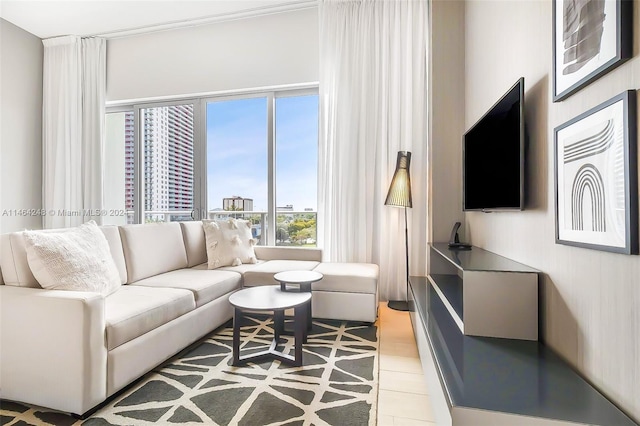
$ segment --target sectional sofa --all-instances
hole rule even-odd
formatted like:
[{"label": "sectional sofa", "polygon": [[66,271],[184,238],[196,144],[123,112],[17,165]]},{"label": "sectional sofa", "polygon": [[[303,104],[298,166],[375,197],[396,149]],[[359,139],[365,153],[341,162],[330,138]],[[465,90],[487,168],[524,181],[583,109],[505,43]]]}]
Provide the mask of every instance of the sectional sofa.
[{"label": "sectional sofa", "polygon": [[323,273],[324,279],[314,284],[312,301],[314,317],[369,322],[376,321],[378,268],[375,264],[322,262],[322,250],[313,248],[255,247],[256,263],[208,270],[203,222],[170,223],[101,227],[120,278],[120,284],[116,291],[106,296],[94,292],[50,290],[41,288],[30,268],[25,249],[25,237],[21,231],[0,236],[0,263],[3,283],[0,287],[0,398],[33,404],[79,415],[85,414],[142,375],[231,319],[234,311],[228,301],[230,294],[244,286],[275,284],[273,274],[288,270],[313,270]]}]

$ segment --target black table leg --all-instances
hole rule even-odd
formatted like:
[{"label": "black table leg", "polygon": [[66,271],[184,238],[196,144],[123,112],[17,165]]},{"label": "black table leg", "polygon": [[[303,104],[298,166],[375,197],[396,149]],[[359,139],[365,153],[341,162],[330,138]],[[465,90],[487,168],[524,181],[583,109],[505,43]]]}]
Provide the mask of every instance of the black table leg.
[{"label": "black table leg", "polygon": [[[310,331],[312,330],[312,299],[310,299],[308,303],[307,314],[307,330]],[[303,283],[305,284],[301,284],[300,288],[302,291],[312,293],[311,284],[312,283]],[[306,332],[305,334],[305,344],[306,342]]]},{"label": "black table leg", "polygon": [[233,356],[232,365],[235,366],[239,365],[240,355],[240,330],[242,318],[242,312],[239,308],[234,308],[233,329],[233,343],[232,350]]},{"label": "black table leg", "polygon": [[280,336],[285,333],[284,332],[284,310],[274,310],[274,338],[276,342],[280,342]]},{"label": "black table leg", "polygon": [[[312,293],[312,283],[296,283],[296,284],[281,282],[280,287],[281,291],[290,292],[294,291],[299,292],[305,292]],[[310,300],[308,304],[307,315],[307,330],[311,332],[313,323],[312,316],[312,300]],[[288,330],[284,329],[284,334],[292,334],[291,329]],[[297,286],[294,288],[290,288],[286,286]],[[306,344],[306,338],[305,341]]]},{"label": "black table leg", "polygon": [[306,344],[306,327],[307,307],[307,303],[302,305],[294,308],[294,358],[295,360],[293,366],[302,366],[302,346],[303,340]]}]

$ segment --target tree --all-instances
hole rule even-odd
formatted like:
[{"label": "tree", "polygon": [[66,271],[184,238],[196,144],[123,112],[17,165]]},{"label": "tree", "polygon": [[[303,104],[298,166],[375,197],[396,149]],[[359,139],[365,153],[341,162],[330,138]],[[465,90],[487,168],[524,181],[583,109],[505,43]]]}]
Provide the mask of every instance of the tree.
[{"label": "tree", "polygon": [[285,241],[289,239],[289,234],[286,229],[282,227],[278,227],[276,231],[276,240],[281,241]]},{"label": "tree", "polygon": [[288,227],[289,236],[291,240],[299,244],[303,244],[307,242],[305,241],[310,238],[315,238],[316,230],[316,218],[308,219],[298,218],[290,223]]},{"label": "tree", "polygon": [[306,243],[308,239],[316,237],[315,236],[315,227],[312,228],[310,227],[302,229],[298,231],[294,239],[294,240],[297,244],[301,244],[301,245]]},{"label": "tree", "polygon": [[288,230],[290,235],[292,235],[303,229],[308,228],[315,228],[316,224],[316,220],[314,219],[307,220],[301,219],[296,219],[289,224]]}]

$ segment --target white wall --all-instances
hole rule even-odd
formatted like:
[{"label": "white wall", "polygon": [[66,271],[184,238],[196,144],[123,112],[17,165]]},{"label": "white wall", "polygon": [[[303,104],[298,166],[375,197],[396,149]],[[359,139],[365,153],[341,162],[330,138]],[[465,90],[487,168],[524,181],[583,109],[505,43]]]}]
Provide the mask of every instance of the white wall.
[{"label": "white wall", "polygon": [[314,8],[217,23],[109,40],[107,51],[107,101],[116,101],[202,93],[311,82],[318,81],[318,11]]},{"label": "white wall", "polygon": [[541,330],[543,340],[562,355],[605,394],[636,419],[640,421],[640,256],[628,256],[555,244],[553,128],[625,90],[640,88],[640,59],[638,52],[640,41],[640,3],[635,2],[635,50],[633,59],[560,103],[553,103],[551,94],[552,24],[552,1],[470,1],[466,4],[465,69],[465,129],[470,126],[521,76],[525,77],[525,108],[529,136],[528,169],[529,202],[525,211],[487,214],[476,212],[466,214],[467,229],[473,244],[544,271],[541,287]]},{"label": "white wall", "polygon": [[10,232],[27,228],[38,229],[42,227],[42,217],[31,212],[21,216],[12,211],[26,209],[39,210],[42,206],[42,83],[43,48],[41,39],[0,18],[0,188],[0,233]]},{"label": "white wall", "polygon": [[[431,2],[430,15],[431,33],[430,82],[430,103],[429,107],[430,121],[429,153],[430,159],[430,241],[448,241],[451,229],[456,221],[464,222],[461,197],[462,180],[461,163],[461,138],[464,122],[464,54],[464,32],[465,12],[464,1],[436,0]],[[461,241],[466,239],[463,227],[460,231]]]}]

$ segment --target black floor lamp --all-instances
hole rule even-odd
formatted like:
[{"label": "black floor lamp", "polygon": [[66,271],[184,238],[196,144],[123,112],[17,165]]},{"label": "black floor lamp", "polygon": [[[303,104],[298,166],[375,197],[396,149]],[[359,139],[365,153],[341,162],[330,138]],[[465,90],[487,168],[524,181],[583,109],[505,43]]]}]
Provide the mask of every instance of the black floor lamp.
[{"label": "black floor lamp", "polygon": [[395,310],[404,311],[408,311],[409,279],[408,228],[407,230],[407,207],[412,208],[412,201],[409,166],[410,168],[411,153],[406,151],[399,151],[398,153],[395,172],[389,188],[387,196],[384,204],[391,206],[404,207],[405,225],[405,245],[406,267],[406,301],[388,301],[388,307]]}]

